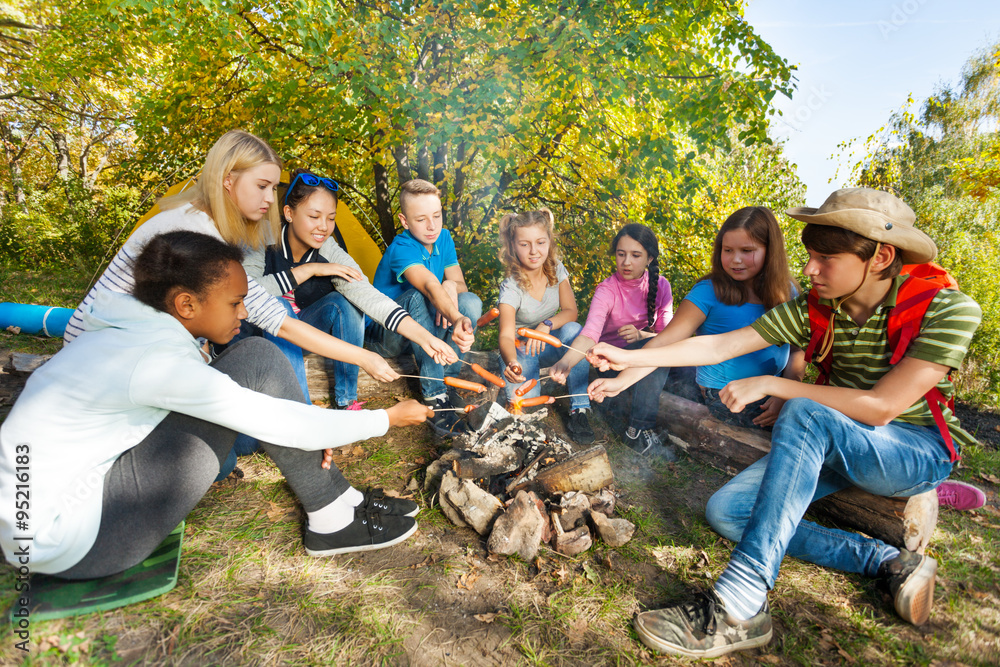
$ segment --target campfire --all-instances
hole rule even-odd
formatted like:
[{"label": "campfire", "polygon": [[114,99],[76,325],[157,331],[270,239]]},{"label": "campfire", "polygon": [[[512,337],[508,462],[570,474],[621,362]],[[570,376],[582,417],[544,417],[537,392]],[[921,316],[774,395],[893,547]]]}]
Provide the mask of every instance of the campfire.
[{"label": "campfire", "polygon": [[545,425],[547,407],[525,415],[522,408],[543,404],[549,397],[514,400],[509,411],[492,401],[469,412],[470,432],[456,437],[450,450],[428,467],[424,488],[430,492],[436,488],[441,509],[454,524],[474,529],[482,535],[489,535],[487,546],[491,552],[508,555],[516,553],[528,561],[533,558],[544,541],[561,553],[574,555],[589,549],[595,535],[614,546],[620,546],[630,539],[635,527],[625,519],[613,518],[616,497],[611,489],[614,480],[605,448],[599,445],[580,452]]}]

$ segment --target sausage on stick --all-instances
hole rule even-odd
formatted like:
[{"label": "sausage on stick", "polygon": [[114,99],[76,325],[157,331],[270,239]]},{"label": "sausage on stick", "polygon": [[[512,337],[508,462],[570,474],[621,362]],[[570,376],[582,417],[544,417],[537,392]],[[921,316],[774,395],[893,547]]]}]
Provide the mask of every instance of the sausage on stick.
[{"label": "sausage on stick", "polygon": [[506,386],[506,382],[497,376],[485,370],[481,365],[473,363],[471,366],[472,370],[481,377],[487,380],[498,387],[502,388]]},{"label": "sausage on stick", "polygon": [[[564,346],[560,340],[554,336],[537,331],[537,330],[525,327],[521,327],[516,330],[517,335],[543,342],[558,348]],[[569,349],[571,349],[585,356],[587,353],[571,346],[565,345]]]},{"label": "sausage on stick", "polygon": [[520,407],[531,407],[544,404],[548,402],[551,398],[550,396],[542,395],[542,396],[527,398],[518,401]]},{"label": "sausage on stick", "polygon": [[444,378],[444,384],[460,389],[464,389],[474,391],[478,393],[482,393],[486,391],[486,387],[480,383],[465,380],[448,376]]},{"label": "sausage on stick", "polygon": [[537,383],[537,379],[531,379],[526,382],[519,387],[515,391],[515,395],[522,396],[530,391]]},{"label": "sausage on stick", "polygon": [[499,310],[497,307],[493,307],[479,318],[477,322],[477,327],[481,327],[489,323],[495,319],[499,314]]}]

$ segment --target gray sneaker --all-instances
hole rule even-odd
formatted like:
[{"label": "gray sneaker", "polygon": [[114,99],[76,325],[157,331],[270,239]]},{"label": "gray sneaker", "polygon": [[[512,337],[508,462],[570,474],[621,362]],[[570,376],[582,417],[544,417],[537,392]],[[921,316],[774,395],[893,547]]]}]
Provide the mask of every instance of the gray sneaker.
[{"label": "gray sneaker", "polygon": [[892,595],[895,610],[904,620],[919,626],[928,621],[933,600],[933,595],[936,577],[937,563],[933,558],[902,549],[897,557],[880,565],[877,576],[881,584]]},{"label": "gray sneaker", "polygon": [[715,658],[735,651],[749,649],[766,645],[772,638],[772,628],[771,617],[767,601],[758,614],[745,621],[738,620],[727,612],[722,601],[712,590],[697,593],[694,597],[659,610],[640,613],[635,617],[633,625],[643,643],[656,651],[693,658]]}]

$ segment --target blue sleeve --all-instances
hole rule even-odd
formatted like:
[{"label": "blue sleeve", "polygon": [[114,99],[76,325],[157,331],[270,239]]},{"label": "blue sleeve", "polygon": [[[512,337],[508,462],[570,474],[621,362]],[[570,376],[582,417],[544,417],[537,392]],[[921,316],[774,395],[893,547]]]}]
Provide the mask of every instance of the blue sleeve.
[{"label": "blue sleeve", "polygon": [[421,246],[415,241],[410,241],[404,237],[397,237],[390,249],[391,250],[389,267],[391,271],[392,277],[397,283],[404,283],[406,280],[403,274],[407,269],[418,265],[423,266],[423,251]]},{"label": "blue sleeve", "polygon": [[439,247],[442,257],[443,267],[448,268],[452,266],[458,266],[459,263],[454,242],[449,230],[443,230],[438,240]]},{"label": "blue sleeve", "polygon": [[697,283],[684,298],[697,307],[707,316],[710,314],[712,309],[718,302],[715,296],[714,289],[710,280],[704,280]]}]

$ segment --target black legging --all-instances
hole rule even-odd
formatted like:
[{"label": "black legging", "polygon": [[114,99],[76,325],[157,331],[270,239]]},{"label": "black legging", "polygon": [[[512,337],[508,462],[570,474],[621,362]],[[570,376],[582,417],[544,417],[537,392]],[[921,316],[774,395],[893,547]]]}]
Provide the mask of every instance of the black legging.
[{"label": "black legging", "polygon": [[[56,576],[71,579],[86,579],[106,576],[123,571],[143,561],[199,502],[211,485],[234,443],[238,432],[173,411],[151,431],[146,438],[120,456],[107,473],[104,482],[101,525],[94,545],[80,562]],[[261,338],[248,338],[230,347],[212,362],[212,366],[242,386],[274,397],[306,402],[289,362],[274,344]],[[335,466],[326,471],[321,467],[323,451],[307,451],[261,442],[263,448],[279,468],[307,512],[318,510],[340,497],[351,486]]]}]

